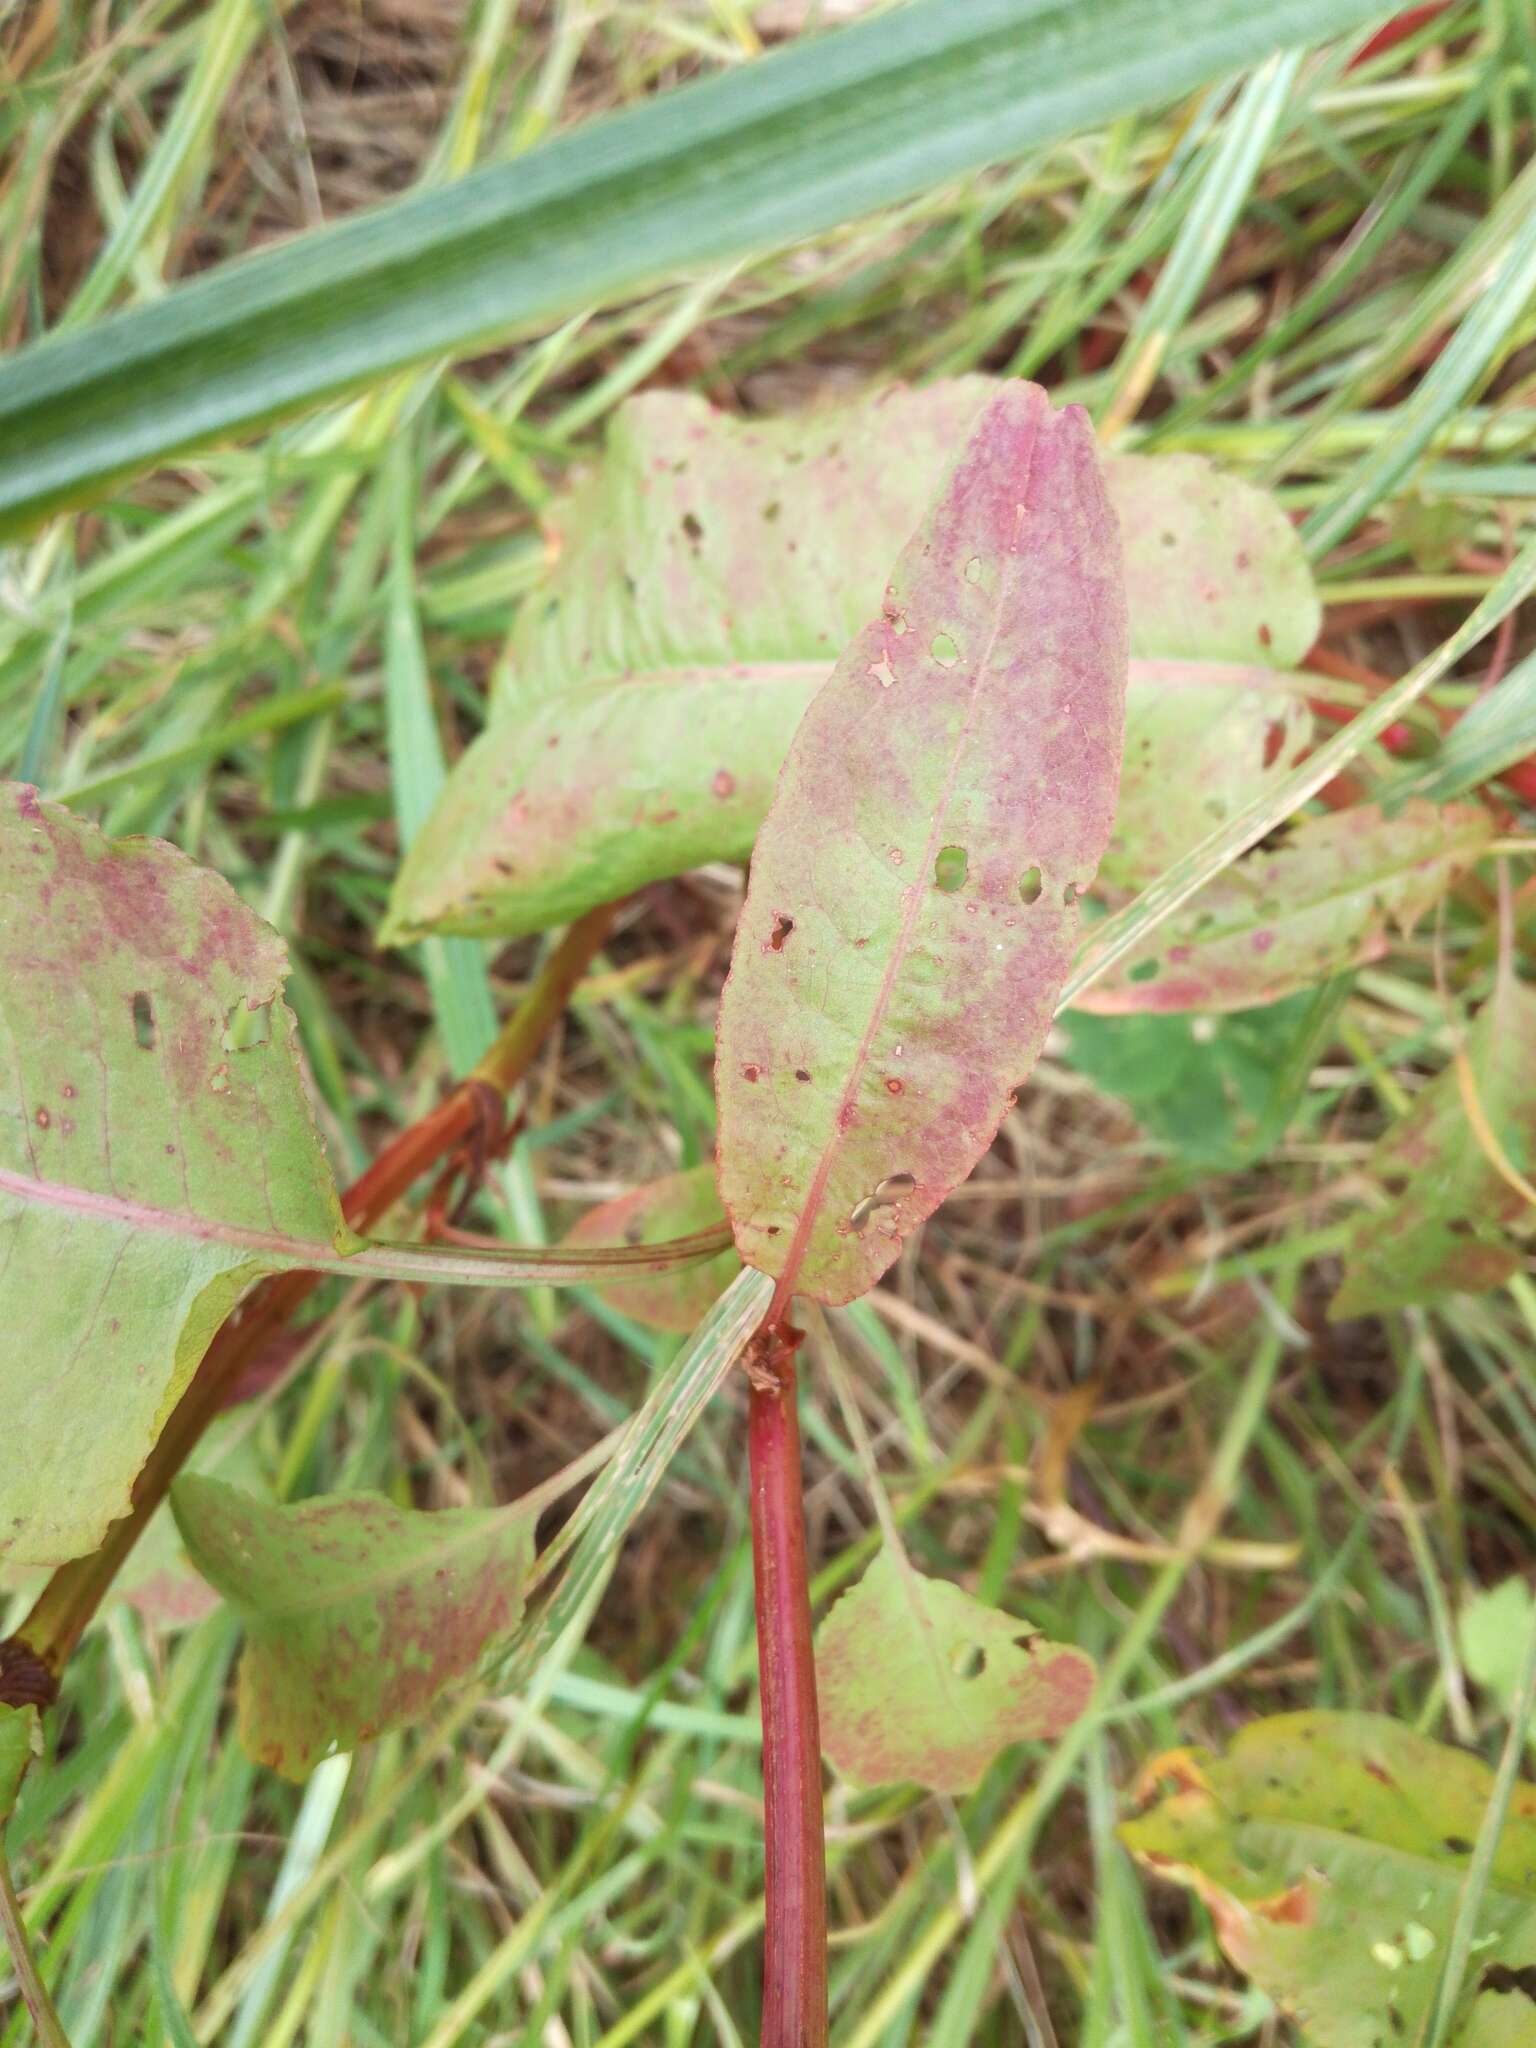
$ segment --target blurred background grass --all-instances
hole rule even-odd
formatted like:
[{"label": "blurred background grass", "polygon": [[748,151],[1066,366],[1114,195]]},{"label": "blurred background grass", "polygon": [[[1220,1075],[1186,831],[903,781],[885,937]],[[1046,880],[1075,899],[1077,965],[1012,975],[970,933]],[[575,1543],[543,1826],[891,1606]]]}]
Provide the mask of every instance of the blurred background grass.
[{"label": "blurred background grass", "polygon": [[[1038,376],[1132,446],[1199,450],[1268,485],[1307,526],[1338,658],[1394,677],[1434,647],[1527,536],[1536,432],[1536,6],[1526,0],[1414,9],[1398,39],[1297,56],[800,246],[577,318],[539,344],[405,377],[253,444],[184,463],[0,556],[0,767],[123,832],[159,832],[226,874],[290,942],[293,1001],[332,1154],[344,1179],[474,1058],[540,953],[456,943],[381,955],[372,940],[401,842],[477,725],[511,612],[546,559],[539,514],[629,390],[666,383],[751,412],[972,368]],[[849,2048],[972,2042],[1123,2048],[1292,2038],[1222,1963],[1199,1907],[1141,1885],[1113,1838],[1117,1791],[1146,1755],[1294,1704],[1369,1706],[1455,1740],[1496,1741],[1498,1712],[1464,1671],[1455,1617],[1474,1591],[1527,1564],[1536,1509],[1536,1292],[1528,1281],[1429,1313],[1333,1325],[1323,1315],[1369,1142],[1453,1046],[1455,1007],[1488,987],[1493,910],[1474,888],[1451,921],[1333,992],[1315,1018],[1283,1138],[1265,1124],[1270,1081],[1297,1019],[1064,1026],[991,1155],[869,1302],[839,1314],[805,1389],[811,1550],[824,1599],[872,1554],[871,1458],[916,1559],[1109,1662],[1123,1707],[1053,1758],[1011,1750],[969,1800],[837,1790],[831,1804],[834,2037]],[[237,1638],[159,1532],[68,1674],[59,1763],[30,1781],[16,1825],[27,1907],[74,2043],[727,2045],[755,2038],[761,1824],[741,1397],[722,1396],[629,1536],[592,1633],[519,1695],[462,1701],[435,1726],[326,1763],[297,1790],[242,1759],[227,1704]],[[33,0],[0,21],[0,334],[8,346],[385,195],[522,151],[553,131],[868,9],[857,0],[211,0]],[[571,1292],[477,1299],[331,1285],[304,1337],[308,1365],[229,1418],[207,1453],[226,1475],[286,1497],[367,1485],[427,1507],[509,1498],[550,1475],[631,1411],[674,1344]],[[741,879],[712,869],[636,898],[526,1090],[527,1132],[477,1201],[476,1225],[520,1241],[557,1236],[590,1204],[712,1150],[711,1030]],[[1509,642],[1432,694],[1459,709]],[[1531,947],[1531,891],[1515,898],[1516,945]]]}]

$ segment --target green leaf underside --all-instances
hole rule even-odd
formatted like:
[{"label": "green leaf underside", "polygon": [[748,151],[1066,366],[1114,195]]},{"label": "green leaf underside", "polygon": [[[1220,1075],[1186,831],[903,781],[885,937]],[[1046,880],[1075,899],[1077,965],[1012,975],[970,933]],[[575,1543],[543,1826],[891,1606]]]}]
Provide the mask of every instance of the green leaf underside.
[{"label": "green leaf underside", "polygon": [[[1146,1779],[1167,1788],[1158,1805],[1121,1828],[1122,1838],[1147,1867],[1200,1893],[1230,1960],[1281,2004],[1317,2048],[1389,2048],[1417,2038],[1427,2015],[1494,1777],[1484,1763],[1379,1715],[1311,1711],[1272,1717],[1242,1729],[1223,1759],[1198,1751],[1176,1751],[1150,1768]],[[1518,1784],[1501,1836],[1451,2034],[1455,2048],[1521,2048],[1536,2029],[1536,1787]]]},{"label": "green leaf underside", "polygon": [[[1419,1093],[1409,1111],[1380,1139],[1366,1171],[1393,1194],[1386,1208],[1365,1213],[1353,1226],[1345,1258],[1344,1279],[1329,1312],[1336,1317],[1375,1313],[1497,1287],[1519,1269],[1526,1253],[1515,1228],[1523,1225],[1526,1245],[1536,1213],[1491,1161],[1470,1119],[1454,1061]],[[1465,1050],[1480,1107],[1509,1163],[1530,1182],[1536,1176],[1536,992],[1510,975],[1501,975],[1466,1036]]]},{"label": "green leaf underside", "polygon": [[1015,1741],[1055,1739],[1082,1713],[1094,1685],[1094,1664],[1083,1652],[1047,1642],[1016,1617],[987,1606],[954,1585],[920,1576],[888,1551],[882,1551],[857,1585],[838,1600],[816,1635],[816,1658],[823,1750],[843,1775],[858,1785],[912,1782],[940,1792],[971,1791],[999,1750]]},{"label": "green leaf underside", "polygon": [[[723,1214],[712,1164],[705,1164],[634,1188],[589,1210],[567,1234],[565,1244],[576,1249],[589,1244],[647,1244],[674,1238],[721,1223]],[[681,1334],[692,1332],[739,1270],[740,1261],[730,1249],[706,1264],[654,1277],[602,1283],[595,1289],[613,1308],[650,1327]]]},{"label": "green leaf underside", "polygon": [[[286,964],[281,940],[218,878],[159,841],[113,841],[19,785],[0,787],[0,1317],[6,1335],[7,1463],[0,1491],[0,1554],[47,1564],[91,1550],[128,1503],[129,1487],[163,1420],[243,1286],[274,1262],[260,1247],[300,1239],[338,1256],[350,1241],[299,1072],[293,1018],[280,997]],[[169,1220],[167,1229],[137,1228],[139,1210]]]},{"label": "green leaf underside", "polygon": [[1492,836],[1491,818],[1478,806],[1434,806],[1416,799],[1390,819],[1375,805],[1301,818],[1278,848],[1257,848],[1203,889],[1078,999],[1080,1008],[1100,1014],[1240,1009],[1272,1002],[1383,954],[1393,927],[1408,931],[1478,857]]},{"label": "green leaf underside", "polygon": [[[621,890],[749,852],[795,728],[839,651],[876,608],[889,566],[943,481],[954,452],[999,384],[978,376],[760,423],[735,420],[691,396],[646,393],[617,414],[603,459],[550,519],[556,554],[548,586],[521,607],[511,645],[514,686],[494,707],[491,728],[466,752],[398,877],[385,936],[404,940],[430,931],[519,934],[568,919]],[[1122,457],[1104,465],[1125,544],[1133,655],[1161,664],[1132,690],[1150,755],[1126,744],[1128,823],[1113,879],[1134,881],[1217,819],[1166,801],[1160,772],[1183,738],[1198,747],[1206,801],[1239,804],[1265,773],[1270,733],[1289,762],[1311,729],[1299,692],[1271,672],[1296,665],[1316,638],[1321,613],[1292,526],[1268,497],[1195,457]],[[1159,704],[1173,691],[1193,693],[1179,710]],[[1227,743],[1205,729],[1220,716]],[[1152,832],[1147,856],[1132,840]]]},{"label": "green leaf underside", "polygon": [[896,564],[881,611],[855,638],[799,726],[757,843],[720,1012],[716,1064],[721,1192],[744,1259],[791,1289],[837,1303],[866,1291],[895,1257],[903,1237],[972,1170],[1036,1058],[1073,953],[1078,907],[1110,834],[1121,750],[1126,653],[1118,542],[1086,416],[1073,408],[1057,416],[1037,386],[1006,386],[982,415],[943,495]]},{"label": "green leaf underside", "polygon": [[322,1758],[420,1718],[446,1692],[472,1678],[510,1639],[521,1620],[534,1552],[534,1516],[518,1508],[410,1512],[373,1493],[319,1498],[291,1506],[274,1507],[219,1481],[189,1475],[175,1484],[172,1506],[195,1567],[236,1609],[247,1631],[238,1684],[240,1739],[251,1757],[292,1778],[302,1778]]}]

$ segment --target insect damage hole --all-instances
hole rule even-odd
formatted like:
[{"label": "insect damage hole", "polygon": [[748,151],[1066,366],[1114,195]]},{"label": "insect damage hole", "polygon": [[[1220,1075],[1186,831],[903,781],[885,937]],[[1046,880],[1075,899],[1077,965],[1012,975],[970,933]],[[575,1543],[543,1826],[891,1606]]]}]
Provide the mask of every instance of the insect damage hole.
[{"label": "insect damage hole", "polygon": [[945,893],[955,893],[964,886],[968,873],[968,855],[965,847],[957,845],[947,845],[939,849],[935,859],[934,880],[936,888]]},{"label": "insect damage hole", "polygon": [[894,1206],[901,1196],[911,1191],[916,1186],[915,1177],[908,1172],[898,1172],[882,1179],[871,1193],[857,1202],[849,1218],[849,1226],[856,1234],[862,1234],[875,1210]]},{"label": "insect damage hole", "polygon": [[130,1000],[135,1042],[140,1049],[154,1051],[157,1041],[157,1028],[153,1001],[146,991],[137,991]]},{"label": "insect damage hole", "polygon": [[783,913],[776,913],[774,926],[768,942],[770,949],[776,953],[781,952],[787,939],[795,929],[794,920]]},{"label": "insect damage hole", "polygon": [[955,1645],[951,1652],[949,1660],[952,1669],[960,1678],[968,1680],[979,1677],[984,1672],[986,1664],[986,1653],[982,1646],[973,1642],[966,1642]]},{"label": "insect damage hole", "polygon": [[1022,877],[1019,886],[1020,899],[1026,905],[1033,905],[1040,897],[1043,885],[1041,871],[1038,866],[1031,866]]},{"label": "insect damage hole", "polygon": [[983,565],[980,557],[973,556],[967,561],[964,573],[967,582],[973,585],[979,585],[982,579],[983,571]]},{"label": "insect damage hole", "polygon": [[236,1002],[227,1014],[222,1039],[222,1049],[227,1052],[243,1052],[268,1043],[271,1035],[271,1000],[251,1006],[243,1000]]},{"label": "insect damage hole", "polygon": [[941,632],[935,636],[930,646],[930,653],[934,661],[942,668],[950,669],[960,661],[960,650],[954,639],[947,633]]}]

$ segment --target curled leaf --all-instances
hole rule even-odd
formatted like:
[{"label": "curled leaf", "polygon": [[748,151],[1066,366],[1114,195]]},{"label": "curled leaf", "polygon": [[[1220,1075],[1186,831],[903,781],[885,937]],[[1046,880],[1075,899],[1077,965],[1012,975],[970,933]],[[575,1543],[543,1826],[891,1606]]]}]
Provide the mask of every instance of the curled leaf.
[{"label": "curled leaf", "polygon": [[[723,1214],[711,1163],[641,1185],[588,1211],[565,1237],[567,1247],[621,1243],[639,1246],[682,1236],[721,1223]],[[734,1251],[727,1249],[706,1264],[651,1277],[599,1282],[595,1290],[617,1310],[650,1327],[683,1334],[693,1331],[740,1268]]]},{"label": "curled leaf", "polygon": [[[1231,1961],[1282,2005],[1317,2048],[1376,2048],[1420,2039],[1495,1776],[1479,1759],[1431,1740],[1383,1716],[1312,1710],[1249,1723],[1220,1759],[1202,1751],[1175,1751],[1148,1766],[1141,1793],[1156,1804],[1120,1829],[1126,1844],[1150,1871],[1197,1892],[1211,1912],[1221,1944]],[[1536,2026],[1536,1786],[1516,1790],[1478,1919],[1471,1966],[1449,2037],[1460,2048],[1519,2048]]]},{"label": "curled leaf", "polygon": [[240,1736],[248,1755],[291,1778],[303,1778],[320,1759],[418,1719],[447,1691],[469,1679],[509,1641],[522,1617],[533,1553],[534,1517],[516,1505],[492,1510],[408,1511],[375,1494],[336,1495],[277,1507],[216,1480],[188,1475],[176,1483],[171,1496],[177,1523],[196,1569],[231,1603],[247,1628],[238,1681]]},{"label": "curled leaf", "polygon": [[836,1303],[867,1290],[896,1255],[903,1237],[965,1177],[986,1148],[1041,1047],[1072,954],[1078,908],[1109,835],[1118,776],[1126,655],[1118,544],[1086,418],[1075,409],[1055,415],[1036,386],[1007,386],[982,417],[935,509],[898,560],[881,612],[854,640],[799,727],[756,849],[719,1017],[716,1072],[721,1190],[743,1259],[793,1289]]},{"label": "curled leaf", "polygon": [[1103,1014],[1240,1009],[1274,1001],[1382,955],[1393,927],[1408,931],[1479,857],[1493,833],[1489,814],[1478,806],[1435,806],[1417,799],[1389,818],[1375,804],[1299,819],[1279,846],[1259,846],[1201,890],[1078,999],[1078,1007]]},{"label": "curled leaf", "polygon": [[816,1634],[816,1657],[823,1749],[842,1774],[860,1785],[911,1781],[941,1792],[972,1790],[998,1751],[1014,1741],[1055,1739],[1083,1712],[1094,1685],[1094,1662],[1078,1650],[1047,1642],[1018,1618],[989,1607],[953,1585],[921,1576],[883,1550],[857,1585],[839,1599]]}]

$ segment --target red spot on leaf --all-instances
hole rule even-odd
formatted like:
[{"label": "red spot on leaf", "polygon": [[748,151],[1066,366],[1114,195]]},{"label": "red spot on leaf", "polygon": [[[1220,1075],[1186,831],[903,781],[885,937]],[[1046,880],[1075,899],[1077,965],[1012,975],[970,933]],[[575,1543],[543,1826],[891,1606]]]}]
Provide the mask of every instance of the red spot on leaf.
[{"label": "red spot on leaf", "polygon": [[900,1096],[904,1091],[904,1085],[901,1080],[895,1077],[888,1077],[884,1083],[886,1091],[893,1096]]},{"label": "red spot on leaf", "polygon": [[722,767],[713,777],[711,787],[714,795],[723,800],[734,794],[736,787],[735,777]]}]

